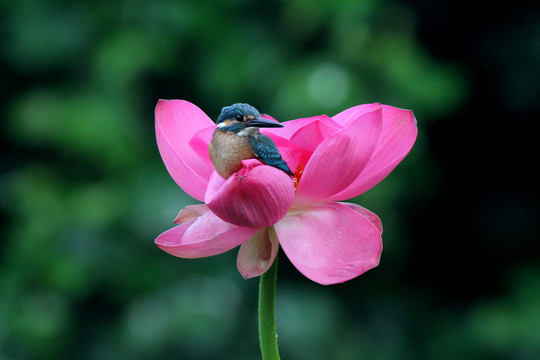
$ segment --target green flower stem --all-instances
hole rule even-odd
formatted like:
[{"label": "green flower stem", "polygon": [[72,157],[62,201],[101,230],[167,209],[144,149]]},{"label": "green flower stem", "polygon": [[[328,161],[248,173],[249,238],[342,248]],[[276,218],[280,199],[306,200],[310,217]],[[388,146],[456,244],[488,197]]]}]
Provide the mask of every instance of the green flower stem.
[{"label": "green flower stem", "polygon": [[277,341],[276,325],[275,318],[275,302],[277,275],[278,256],[276,255],[274,262],[270,268],[265,273],[260,276],[259,297],[259,335],[262,358],[264,360],[278,360],[280,359]]}]

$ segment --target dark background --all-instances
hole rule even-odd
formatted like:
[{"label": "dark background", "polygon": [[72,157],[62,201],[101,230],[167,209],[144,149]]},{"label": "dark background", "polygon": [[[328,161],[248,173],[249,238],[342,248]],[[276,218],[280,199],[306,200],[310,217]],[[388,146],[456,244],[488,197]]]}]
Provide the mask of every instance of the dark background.
[{"label": "dark background", "polygon": [[243,280],[236,270],[236,250],[212,258],[189,260],[175,258],[154,247],[153,238],[170,227],[179,209],[194,202],[169,178],[155,145],[153,110],[158,98],[190,100],[214,119],[223,105],[246,101],[281,121],[325,113],[331,116],[353,105],[377,101],[415,111],[420,135],[411,153],[388,178],[368,192],[353,200],[380,215],[384,225],[384,249],[380,266],[347,283],[324,287],[304,278],[282,255],[280,259],[277,311],[280,348],[283,359],[539,359],[540,353],[540,257],[537,159],[539,139],[536,123],[540,120],[540,8],[534,2],[350,1],[121,1],[46,1],[19,0],[0,3],[0,102],[2,157],[0,161],[0,359],[258,359],[256,306],[258,279]]}]

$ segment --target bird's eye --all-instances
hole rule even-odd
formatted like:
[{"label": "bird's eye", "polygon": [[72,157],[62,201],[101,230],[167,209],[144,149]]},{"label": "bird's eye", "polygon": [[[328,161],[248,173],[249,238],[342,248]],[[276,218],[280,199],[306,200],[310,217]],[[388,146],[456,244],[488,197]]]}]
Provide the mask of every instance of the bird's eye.
[{"label": "bird's eye", "polygon": [[241,121],[245,120],[244,119],[244,117],[240,114],[238,114],[234,117],[236,117],[236,120]]}]

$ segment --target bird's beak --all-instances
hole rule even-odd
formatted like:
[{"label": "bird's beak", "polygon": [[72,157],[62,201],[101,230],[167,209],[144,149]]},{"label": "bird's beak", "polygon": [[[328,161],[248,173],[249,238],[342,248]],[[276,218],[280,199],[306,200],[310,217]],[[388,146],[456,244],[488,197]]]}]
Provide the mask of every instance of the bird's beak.
[{"label": "bird's beak", "polygon": [[262,118],[263,117],[258,117],[248,122],[247,127],[272,128],[270,127],[284,127],[281,123],[274,121]]}]

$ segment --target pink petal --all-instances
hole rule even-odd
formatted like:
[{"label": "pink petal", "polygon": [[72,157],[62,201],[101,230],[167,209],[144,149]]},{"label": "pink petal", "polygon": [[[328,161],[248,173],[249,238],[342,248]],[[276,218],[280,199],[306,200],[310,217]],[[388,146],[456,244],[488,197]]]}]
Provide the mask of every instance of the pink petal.
[{"label": "pink petal", "polygon": [[287,256],[298,270],[310,279],[323,285],[343,282],[351,279],[378,265],[382,248],[381,232],[367,217],[345,205],[337,203],[325,203],[302,212],[290,213],[274,226],[281,245]]},{"label": "pink petal", "polygon": [[202,177],[186,165],[179,157],[173,149],[168,143],[162,132],[156,127],[156,137],[160,153],[164,163],[170,175],[175,181],[187,194],[200,201],[204,200],[204,195],[208,182],[208,180]]},{"label": "pink petal", "polygon": [[217,126],[213,125],[208,127],[207,127],[200,130],[194,134],[189,143],[189,145],[198,156],[211,167],[214,168],[210,158],[208,148],[208,144],[211,142],[213,134]]},{"label": "pink petal", "polygon": [[212,165],[202,159],[189,144],[192,137],[200,130],[213,125],[212,120],[197,107],[189,102],[181,100],[160,100],[157,105],[155,111],[156,138],[162,158],[170,174],[180,187],[190,195],[199,200],[203,200],[208,180],[213,170]]},{"label": "pink petal", "polygon": [[273,227],[270,227],[262,229],[254,236],[246,242],[241,245],[237,260],[237,264],[239,271],[245,279],[246,279],[258,276],[266,272],[273,263],[279,248],[279,243],[275,231]]},{"label": "pink petal", "polygon": [[179,225],[159,235],[155,242],[158,247],[170,254],[178,257],[187,258],[196,258],[216,255],[227,251],[243,243],[253,236],[258,230],[239,227],[223,221],[217,217],[212,212],[208,211],[201,216],[181,225]]},{"label": "pink petal", "polygon": [[350,186],[330,198],[331,200],[338,201],[352,198],[365,192],[377,184],[389,174],[410,151],[416,139],[418,132],[415,119],[412,111],[399,109],[394,107],[382,105],[382,117],[383,121],[380,137],[372,156],[360,175]]},{"label": "pink petal", "polygon": [[[261,129],[261,132],[272,138],[276,144],[283,158],[287,163],[290,169],[295,173],[303,170],[315,148],[327,137],[342,128],[341,126],[325,115],[311,117],[283,122],[284,128],[269,128]],[[274,119],[265,114],[265,118]]]},{"label": "pink petal", "polygon": [[179,213],[174,221],[175,224],[182,224],[190,221],[197,218],[205,213],[209,210],[207,206],[203,204],[198,204],[196,205],[189,205],[182,209]]},{"label": "pink petal", "polygon": [[[342,127],[333,120],[325,115],[311,117],[298,119],[282,122],[283,128],[265,128],[262,132],[271,137],[271,133],[287,139],[291,139],[294,134],[299,130],[315,122],[321,122],[325,126],[338,129]],[[268,116],[265,117],[273,119]]]},{"label": "pink petal", "polygon": [[372,155],[378,140],[382,123],[382,113],[380,107],[378,109],[363,115],[339,131],[326,138],[317,148],[309,160],[297,188],[296,204],[303,205],[316,202],[323,201],[348,187],[360,174]]},{"label": "pink petal", "polygon": [[315,120],[297,130],[291,137],[290,141],[302,148],[312,152],[328,137],[342,128],[336,124],[329,118],[323,115],[315,118]]},{"label": "pink petal", "polygon": [[259,228],[273,225],[287,213],[294,199],[294,185],[292,179],[282,171],[270,166],[260,165],[247,170],[245,168],[225,180],[214,171],[209,183],[205,198],[205,202],[210,209],[223,220],[236,225],[254,228]]},{"label": "pink petal", "polygon": [[347,206],[351,209],[357,212],[369,220],[379,231],[382,235],[383,230],[382,223],[380,219],[376,214],[361,206],[353,203],[342,202],[338,204],[341,204]]},{"label": "pink petal", "polygon": [[355,106],[351,108],[347,109],[336,115],[332,117],[334,121],[344,126],[364,114],[375,110],[382,105],[378,103],[373,103],[371,104],[364,104]]}]

